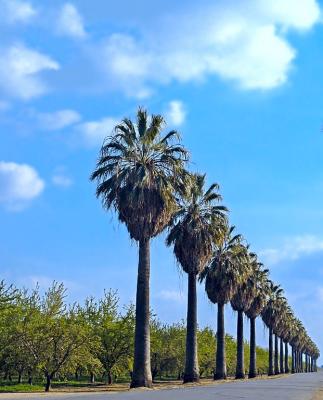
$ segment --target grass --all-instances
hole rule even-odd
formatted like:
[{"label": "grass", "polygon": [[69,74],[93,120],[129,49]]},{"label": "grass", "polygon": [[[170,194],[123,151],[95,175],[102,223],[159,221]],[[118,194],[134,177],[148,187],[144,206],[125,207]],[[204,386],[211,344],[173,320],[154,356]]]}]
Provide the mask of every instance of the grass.
[{"label": "grass", "polygon": [[33,385],[30,385],[26,383],[18,384],[13,383],[11,384],[6,383],[4,384],[0,384],[0,393],[20,393],[22,392],[26,393],[36,392],[40,392],[44,391],[44,385],[37,384]]}]

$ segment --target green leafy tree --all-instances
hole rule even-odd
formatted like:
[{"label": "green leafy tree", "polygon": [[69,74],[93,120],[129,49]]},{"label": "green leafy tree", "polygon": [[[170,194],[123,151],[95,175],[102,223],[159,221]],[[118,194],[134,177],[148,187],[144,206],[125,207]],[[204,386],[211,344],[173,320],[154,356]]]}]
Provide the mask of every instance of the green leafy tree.
[{"label": "green leafy tree", "polygon": [[45,375],[46,379],[45,392],[50,390],[53,377],[70,363],[74,362],[73,358],[88,343],[90,331],[86,325],[82,323],[83,319],[74,306],[68,309],[65,304],[65,298],[66,292],[63,284],[58,284],[55,281],[42,298],[38,297],[36,292],[33,298],[33,306],[28,316],[28,326],[26,326],[24,333],[24,341],[25,345],[34,357],[37,363],[37,368]]},{"label": "green leafy tree", "polygon": [[216,337],[212,329],[208,327],[203,328],[205,329],[199,329],[197,335],[199,352],[200,374],[201,378],[206,377],[212,376],[214,372],[214,356],[216,348]]}]

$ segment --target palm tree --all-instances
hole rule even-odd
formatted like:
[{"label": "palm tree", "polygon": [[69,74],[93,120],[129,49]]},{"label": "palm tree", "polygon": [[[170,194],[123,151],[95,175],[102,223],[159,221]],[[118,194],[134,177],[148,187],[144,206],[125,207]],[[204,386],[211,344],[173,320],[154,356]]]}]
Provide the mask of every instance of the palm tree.
[{"label": "palm tree", "polygon": [[205,287],[208,297],[213,304],[217,303],[218,307],[217,322],[217,339],[216,362],[216,366],[214,375],[214,379],[226,379],[227,375],[226,368],[225,343],[224,310],[224,305],[230,301],[240,285],[245,281],[250,274],[250,270],[245,248],[241,243],[242,239],[241,235],[237,235],[233,236],[234,227],[227,227],[223,242],[216,247],[212,261],[209,266],[205,269],[201,275],[201,280],[205,279]]},{"label": "palm tree", "polygon": [[246,262],[249,262],[251,267],[251,274],[238,288],[235,294],[231,300],[231,305],[233,310],[237,312],[237,357],[235,379],[245,379],[244,356],[244,338],[243,313],[249,309],[256,294],[253,276],[255,266],[258,265],[253,262],[253,255],[249,253],[249,260]]},{"label": "palm tree", "polygon": [[191,184],[188,188],[180,201],[179,208],[173,219],[166,241],[167,246],[173,245],[175,257],[184,270],[188,275],[188,295],[187,318],[186,355],[185,369],[183,383],[199,381],[199,371],[197,347],[197,306],[196,283],[197,277],[203,270],[212,257],[214,242],[219,242],[223,234],[223,231],[226,224],[226,208],[217,204],[222,199],[218,192],[218,184],[211,185],[208,190],[204,190],[205,180],[205,175],[200,175],[196,174],[191,176]]},{"label": "palm tree", "polygon": [[[274,354],[273,347],[273,331],[275,323],[277,316],[276,307],[276,303],[277,299],[281,297],[283,292],[279,285],[274,285],[274,283],[268,280],[268,301],[261,314],[263,321],[269,330],[269,365],[268,374],[269,376],[274,375],[275,369],[274,370],[273,355]],[[275,361],[276,359],[276,352],[275,354]]]},{"label": "palm tree", "polygon": [[285,353],[284,367],[284,371],[287,375],[290,371],[289,364],[289,349],[288,345],[291,339],[294,323],[294,316],[292,311],[290,307],[285,317],[285,320],[283,334],[283,338],[285,345],[285,349],[284,353]]},{"label": "palm tree", "polygon": [[[283,327],[285,315],[287,308],[287,301],[285,297],[281,296],[276,299],[274,303],[274,307],[275,313],[273,330],[275,337],[275,375],[284,373],[283,352],[283,343],[281,338]],[[280,343],[280,352],[279,349],[279,341]]]},{"label": "palm tree", "polygon": [[[289,336],[290,322],[293,316],[292,311],[290,307],[286,302],[281,304],[279,312],[279,317],[276,324],[276,331],[280,339],[280,373],[288,373],[289,368],[288,367],[288,350],[287,341],[286,341]],[[283,345],[285,341],[285,346]],[[285,352],[285,357],[284,355]]]},{"label": "palm tree", "polygon": [[250,321],[250,358],[248,378],[253,378],[257,376],[256,363],[256,318],[260,315],[268,300],[268,270],[262,270],[262,264],[257,261],[256,256],[254,256],[255,269],[252,277],[253,281],[255,295],[249,308],[245,313]]},{"label": "palm tree", "polygon": [[119,220],[125,224],[129,232],[131,238],[139,243],[139,255],[136,302],[136,317],[134,363],[131,387],[152,386],[150,359],[149,298],[150,264],[150,240],[162,232],[169,222],[176,207],[175,193],[178,187],[188,156],[187,151],[178,142],[180,138],[176,131],[172,131],[162,137],[162,131],[165,125],[163,117],[159,115],[153,115],[149,118],[146,110],[139,108],[135,124],[126,117],[121,123],[115,127],[114,133],[104,141],[101,150],[95,171],[91,174],[91,180],[97,180],[96,196],[101,199],[104,209],[114,209],[117,213]]}]

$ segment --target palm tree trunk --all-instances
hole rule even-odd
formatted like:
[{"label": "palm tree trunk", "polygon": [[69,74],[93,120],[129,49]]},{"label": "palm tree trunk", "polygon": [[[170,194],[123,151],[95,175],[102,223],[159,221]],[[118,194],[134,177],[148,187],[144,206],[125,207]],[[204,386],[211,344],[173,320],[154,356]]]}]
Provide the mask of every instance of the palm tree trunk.
[{"label": "palm tree trunk", "polygon": [[51,387],[51,384],[52,376],[48,373],[47,372],[46,377],[45,392],[49,392]]},{"label": "palm tree trunk", "polygon": [[295,349],[296,348],[292,347],[292,371],[291,369],[292,374],[296,373],[296,364]]},{"label": "palm tree trunk", "polygon": [[276,375],[279,374],[279,359],[278,342],[278,338],[276,334],[274,335],[275,339],[275,350],[274,363],[275,373]]},{"label": "palm tree trunk", "polygon": [[271,326],[269,329],[269,360],[268,375],[270,376],[274,375],[273,358],[273,334]]},{"label": "palm tree trunk", "polygon": [[150,243],[149,239],[142,239],[139,243],[139,257],[137,283],[136,306],[135,346],[134,351],[134,365],[131,383],[131,388],[140,387],[152,387],[152,381],[150,359],[150,320],[149,297],[150,275]]},{"label": "palm tree trunk", "polygon": [[196,274],[192,272],[188,274],[188,295],[187,318],[186,347],[186,355],[185,370],[183,380],[184,383],[193,382],[199,382],[199,368],[198,364],[197,341],[197,304],[196,281]]},{"label": "palm tree trunk", "polygon": [[285,373],[288,374],[289,372],[289,364],[288,349],[288,343],[286,340],[285,345]]},{"label": "palm tree trunk", "polygon": [[298,358],[297,356],[298,361],[297,372],[300,373],[301,371],[301,354],[299,350],[297,350],[297,352]]},{"label": "palm tree trunk", "polygon": [[284,339],[280,338],[280,373],[283,374],[284,374],[284,351],[283,340]]},{"label": "palm tree trunk", "polygon": [[239,310],[238,309],[237,326],[237,354],[236,375],[236,379],[243,379],[245,378],[244,367],[244,343],[243,322],[243,311]]},{"label": "palm tree trunk", "polygon": [[225,341],[224,317],[224,304],[218,303],[217,326],[217,338],[216,361],[216,367],[214,377],[215,380],[226,379],[227,375],[226,366]]},{"label": "palm tree trunk", "polygon": [[257,376],[256,367],[256,335],[255,318],[250,318],[250,355],[249,374],[249,378],[253,378]]}]

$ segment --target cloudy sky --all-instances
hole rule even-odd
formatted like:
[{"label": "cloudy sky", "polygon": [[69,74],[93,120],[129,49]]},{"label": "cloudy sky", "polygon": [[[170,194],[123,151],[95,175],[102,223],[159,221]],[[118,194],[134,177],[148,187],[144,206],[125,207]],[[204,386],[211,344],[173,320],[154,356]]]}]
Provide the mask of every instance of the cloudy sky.
[{"label": "cloudy sky", "polygon": [[[54,279],[66,282],[72,301],[90,295],[101,296],[105,287],[118,289],[123,303],[134,299],[137,263],[136,246],[129,241],[127,232],[111,215],[104,212],[94,195],[95,187],[89,180],[102,140],[123,116],[133,117],[139,104],[166,116],[169,129],[178,128],[192,155],[192,168],[207,173],[209,182],[219,182],[226,206],[231,210],[231,219],[271,271],[272,278],[283,286],[297,316],[302,319],[310,334],[323,348],[323,164],[323,47],[322,4],[314,0],[273,0],[179,1],[122,0],[115,2],[78,0],[71,2],[42,0],[0,0],[0,247],[1,277],[20,286],[32,287],[38,281],[44,288]],[[180,272],[162,237],[154,241],[152,251],[152,306],[162,320],[172,322],[185,317],[186,278]],[[215,326],[216,312],[209,302],[200,287],[199,324]],[[227,309],[228,330],[234,334],[234,314]],[[261,344],[266,342],[263,326],[259,324],[258,337]]]}]

